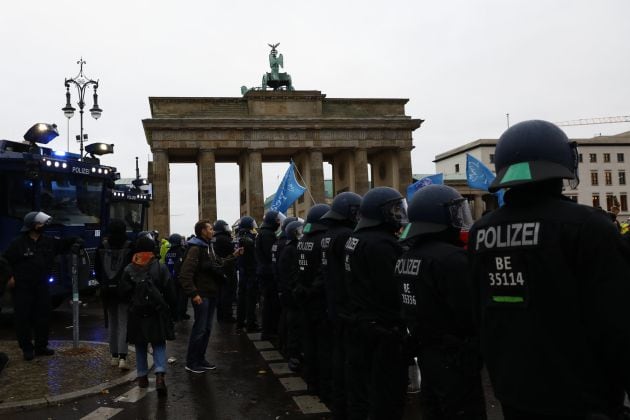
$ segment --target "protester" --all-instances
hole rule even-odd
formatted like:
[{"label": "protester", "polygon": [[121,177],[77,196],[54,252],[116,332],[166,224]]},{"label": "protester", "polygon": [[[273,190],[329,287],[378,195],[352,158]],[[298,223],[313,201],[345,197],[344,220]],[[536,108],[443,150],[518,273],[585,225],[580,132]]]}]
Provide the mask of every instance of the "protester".
[{"label": "protester", "polygon": [[152,346],[156,377],[156,389],[160,397],[167,396],[167,388],[165,380],[167,359],[166,354],[166,340],[174,340],[174,326],[171,315],[171,307],[176,304],[173,286],[168,269],[165,265],[161,264],[155,254],[156,248],[155,242],[148,236],[140,236],[136,242],[132,261],[125,269],[119,287],[119,293],[122,300],[129,303],[127,334],[128,342],[135,345],[138,386],[142,388],[148,388],[148,363],[147,356],[149,343]]},{"label": "protester", "polygon": [[116,366],[124,370],[130,369],[126,360],[128,351],[127,342],[127,324],[128,306],[126,302],[121,301],[118,291],[119,284],[124,270],[131,261],[132,256],[131,241],[127,239],[125,222],[118,219],[112,219],[109,224],[108,231],[96,253],[94,266],[96,277],[99,282],[101,295],[106,317],[106,326],[109,331],[109,345],[111,356],[111,366]]},{"label": "protester", "polygon": [[225,280],[223,269],[226,263],[233,261],[236,257],[242,253],[242,249],[234,250],[233,254],[226,258],[217,256],[211,243],[214,231],[212,223],[207,220],[201,220],[195,224],[195,238],[191,239],[188,244],[189,248],[182,264],[179,280],[186,294],[192,300],[194,312],[194,321],[189,340],[185,370],[196,374],[216,369],[216,365],[207,361],[206,354],[208,343],[210,337],[219,288]]}]

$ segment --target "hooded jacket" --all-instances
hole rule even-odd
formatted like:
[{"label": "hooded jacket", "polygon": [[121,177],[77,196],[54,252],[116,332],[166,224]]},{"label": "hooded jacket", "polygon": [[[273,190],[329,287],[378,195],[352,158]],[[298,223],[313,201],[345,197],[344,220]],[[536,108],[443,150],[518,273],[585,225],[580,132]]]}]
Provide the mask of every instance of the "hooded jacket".
[{"label": "hooded jacket", "polygon": [[187,296],[192,297],[198,295],[202,297],[216,297],[220,284],[224,282],[225,276],[223,269],[224,265],[236,258],[231,255],[225,258],[220,257],[214,252],[214,248],[203,239],[195,237],[188,241],[189,248],[184,258],[180,271],[178,280]]}]

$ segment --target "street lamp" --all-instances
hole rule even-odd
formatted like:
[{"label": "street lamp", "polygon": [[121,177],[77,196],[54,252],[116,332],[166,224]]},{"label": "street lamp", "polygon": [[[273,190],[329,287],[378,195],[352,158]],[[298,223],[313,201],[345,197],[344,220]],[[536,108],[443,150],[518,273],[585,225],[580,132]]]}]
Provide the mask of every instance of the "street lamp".
[{"label": "street lamp", "polygon": [[70,84],[74,84],[77,88],[79,99],[78,103],[80,115],[80,135],[76,137],[80,144],[80,156],[82,160],[84,150],[83,143],[87,136],[83,134],[83,111],[85,104],[84,100],[87,87],[92,86],[94,90],[93,97],[93,107],[89,110],[93,118],[96,119],[100,118],[102,111],[98,104],[98,98],[97,91],[99,84],[98,80],[94,81],[83,74],[83,65],[87,63],[82,58],[76,63],[80,65],[80,73],[74,78],[65,79],[64,85],[66,88],[66,105],[62,109],[65,117],[69,119],[73,117],[75,110],[71,103]]}]

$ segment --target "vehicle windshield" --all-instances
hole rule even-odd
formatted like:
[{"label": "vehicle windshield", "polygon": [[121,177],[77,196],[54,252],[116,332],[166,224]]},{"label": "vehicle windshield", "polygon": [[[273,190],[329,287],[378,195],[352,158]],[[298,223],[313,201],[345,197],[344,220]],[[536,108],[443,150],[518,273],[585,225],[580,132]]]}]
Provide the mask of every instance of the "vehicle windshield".
[{"label": "vehicle windshield", "polygon": [[127,227],[127,231],[131,231],[138,232],[143,230],[142,223],[142,219],[143,205],[140,203],[119,201],[121,202],[112,202],[110,209],[110,217],[113,219],[119,219],[124,221]]},{"label": "vehicle windshield", "polygon": [[21,220],[24,215],[34,209],[34,181],[26,179],[22,173],[7,172],[1,175],[0,178],[2,181],[0,186],[1,196],[6,198],[7,207],[2,209],[2,213],[6,212],[8,216],[17,218]]},{"label": "vehicle windshield", "polygon": [[41,173],[41,210],[53,217],[52,222],[62,224],[67,226],[100,223],[102,200],[103,180],[88,178],[81,178],[70,174],[48,173]]}]

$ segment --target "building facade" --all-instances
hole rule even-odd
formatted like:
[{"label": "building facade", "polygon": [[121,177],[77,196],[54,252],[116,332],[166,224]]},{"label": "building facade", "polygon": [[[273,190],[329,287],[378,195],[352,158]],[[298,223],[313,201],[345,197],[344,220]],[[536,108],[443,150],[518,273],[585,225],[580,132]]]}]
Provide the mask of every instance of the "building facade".
[{"label": "building facade", "polygon": [[[630,190],[627,177],[630,173],[630,131],[612,136],[601,136],[585,139],[574,139],[578,144],[579,161],[578,172],[580,182],[577,189],[565,188],[564,194],[578,203],[602,208],[609,211],[615,206],[620,209],[619,218],[624,220],[630,216],[628,197]],[[434,161],[436,165],[436,173],[444,173],[445,183],[456,188],[471,201],[475,218],[480,217],[484,210],[494,208],[496,201],[491,194],[484,191],[470,189],[466,182],[466,154],[470,154],[494,171],[494,155],[497,139],[479,139],[436,156]]]}]

